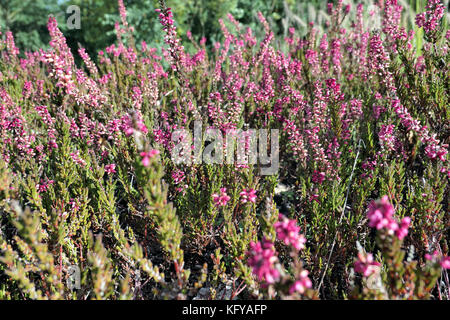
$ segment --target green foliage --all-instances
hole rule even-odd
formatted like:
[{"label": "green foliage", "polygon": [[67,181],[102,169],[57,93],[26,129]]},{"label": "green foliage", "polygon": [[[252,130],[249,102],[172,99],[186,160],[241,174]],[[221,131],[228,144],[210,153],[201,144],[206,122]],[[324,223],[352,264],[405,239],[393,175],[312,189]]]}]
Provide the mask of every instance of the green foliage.
[{"label": "green foliage", "polygon": [[0,32],[11,31],[15,34],[16,44],[19,48],[34,51],[47,45],[50,38],[47,31],[46,24],[49,13],[55,13],[58,9],[58,0],[0,0]]},{"label": "green foliage", "polygon": [[[353,33],[351,13],[341,22],[334,18],[330,24],[320,23],[316,32],[304,22],[315,20],[328,21],[323,2],[267,1],[167,1],[173,8],[178,34],[183,41],[188,30],[193,31],[193,43],[181,42],[189,53],[205,53],[204,58],[195,63],[177,58],[174,44],[169,45],[155,12],[157,1],[124,1],[133,31],[117,41],[126,46],[123,52],[96,54],[115,41],[114,23],[119,20],[116,1],[69,1],[81,7],[82,30],[69,30],[63,21],[60,25],[73,52],[79,45],[86,47],[99,72],[89,70],[89,60],[57,67],[53,58],[71,54],[56,49],[53,56],[43,54],[24,68],[2,40],[0,44],[0,137],[4,142],[0,147],[0,299],[189,299],[196,297],[217,299],[248,298],[319,298],[422,299],[435,298],[442,285],[438,280],[442,270],[437,257],[428,262],[423,258],[434,249],[444,256],[448,251],[448,160],[427,156],[428,140],[407,126],[391,107],[394,94],[385,83],[390,73],[399,101],[430,135],[446,144],[449,130],[448,42],[439,31],[435,38],[418,34],[410,47],[404,38],[393,41],[382,35],[385,66],[373,74],[354,52],[362,47],[360,39],[341,43],[342,71],[323,68],[309,61],[312,51],[320,52],[318,40],[324,31],[331,37],[348,37],[336,32],[343,26]],[[176,164],[171,157],[171,131],[181,128],[190,129],[199,119],[204,126],[232,125],[239,129],[246,127],[280,129],[280,169],[278,175],[264,176],[259,174],[260,165],[239,166],[228,164]],[[367,204],[386,194],[395,209],[395,219],[409,216],[413,222],[404,241],[367,225]],[[261,285],[248,262],[250,244],[264,238],[275,244],[280,281],[268,287]],[[381,265],[379,276],[383,287],[373,290],[367,277],[355,276],[352,267],[357,253],[371,251]],[[305,250],[289,250],[274,229],[281,213],[295,222],[307,240]],[[3,12],[5,29],[30,28],[41,23],[31,21],[23,4],[12,0]],[[242,40],[248,26],[255,28],[255,41],[232,42],[229,51],[225,53],[219,18],[223,20],[234,40]],[[313,286],[302,293],[289,292],[296,276],[308,270]],[[67,285],[71,265],[80,267],[81,287],[72,291]],[[380,131],[388,125],[393,125],[394,148],[386,148]],[[244,202],[240,192],[251,189],[256,192],[256,200]],[[38,0],[34,5],[38,16],[51,9]],[[298,26],[291,41],[282,42],[290,25]],[[224,204],[215,201],[224,187],[229,198]],[[20,38],[16,42],[34,45],[44,40]],[[230,12],[241,23],[237,28],[225,16]],[[260,10],[270,23],[262,26],[257,17]],[[160,54],[170,46],[172,60]],[[205,45],[196,44],[203,35],[209,37]],[[423,55],[423,73],[418,66],[418,56]],[[216,42],[221,42],[220,51],[210,50]],[[373,59],[366,46],[362,56]],[[150,45],[145,51],[139,43],[144,40]],[[384,109],[375,117],[376,104]],[[333,57],[327,56],[327,63],[333,67]],[[308,11],[302,21],[297,13]],[[377,35],[370,26],[368,36]],[[214,106],[221,112],[216,120]],[[355,101],[361,105],[349,111]],[[298,151],[303,146],[306,157]],[[273,31],[276,39],[269,41]]]}]

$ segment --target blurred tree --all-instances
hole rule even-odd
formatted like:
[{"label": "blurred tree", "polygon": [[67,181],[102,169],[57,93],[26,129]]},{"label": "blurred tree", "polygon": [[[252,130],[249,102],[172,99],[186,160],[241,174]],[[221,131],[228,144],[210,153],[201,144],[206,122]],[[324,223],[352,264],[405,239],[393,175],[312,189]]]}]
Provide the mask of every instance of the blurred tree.
[{"label": "blurred tree", "polygon": [[[66,23],[62,19],[58,19],[59,25],[61,30],[67,38],[67,43],[74,53],[80,45],[86,49],[90,56],[91,56],[94,60],[98,51],[115,42],[115,37],[113,33],[111,33],[111,27],[104,24],[103,22],[106,16],[118,11],[116,0],[64,0],[60,3],[60,7],[66,17],[70,16],[66,12],[67,8],[72,5],[77,5],[80,9],[81,29],[69,29]],[[112,27],[114,31],[114,24]]]},{"label": "blurred tree", "polygon": [[[163,43],[163,36],[162,27],[159,22],[158,15],[154,10],[159,7],[157,0],[125,0],[124,2],[127,13],[127,20],[130,26],[134,28],[133,36],[138,47],[142,41],[146,41],[149,46],[158,47]],[[102,17],[101,24],[108,30],[106,34],[110,37],[116,37],[114,25],[116,21],[120,21],[117,5],[116,3],[114,10]]]},{"label": "blurred tree", "polygon": [[[14,33],[17,46],[22,49],[35,50],[42,47],[48,47],[49,38],[46,24],[49,14],[55,15],[71,49],[75,52],[79,44],[84,47],[94,60],[97,52],[116,41],[114,25],[116,21],[120,21],[117,0],[0,0],[0,25],[1,31],[10,30]],[[259,37],[264,32],[257,17],[257,12],[262,12],[270,24],[273,32],[279,36],[286,36],[289,27],[295,27],[299,34],[305,34],[308,22],[315,21],[319,27],[328,17],[326,13],[326,3],[334,0],[173,0],[166,0],[167,6],[172,8],[179,35],[186,40],[186,31],[191,31],[194,38],[198,40],[203,36],[207,38],[207,46],[211,46],[215,41],[221,41],[223,35],[218,20],[223,19],[230,31],[234,33],[234,28],[227,18],[227,13],[231,13],[243,26],[251,27]],[[154,9],[159,7],[158,0],[123,0],[127,10],[128,22],[135,30],[133,34],[138,47],[143,39],[150,47],[161,48],[163,40],[162,28],[158,20],[158,16]],[[402,22],[413,27],[416,10],[423,8],[425,0],[405,0],[401,3],[405,6],[406,20]],[[66,11],[71,4],[80,7],[81,19],[81,29],[69,29],[66,22],[69,15]],[[373,0],[346,0],[354,6],[361,1],[367,9],[374,5]],[[188,41],[183,42],[188,51],[191,47]],[[448,6],[450,0],[443,0],[444,4]]]},{"label": "blurred tree", "polygon": [[54,13],[58,11],[58,0],[0,0],[0,28],[2,32],[7,31],[13,32],[17,46],[21,49],[36,50],[47,45],[48,44],[49,38],[46,26],[47,19],[49,14]]},{"label": "blurred tree", "polygon": [[[120,21],[117,0],[0,0],[0,25],[3,30],[11,30],[15,35],[18,47],[36,50],[41,47],[46,47],[49,40],[46,23],[50,13],[57,17],[60,28],[66,37],[69,45],[74,53],[81,44],[94,60],[97,52],[116,41],[114,25],[116,21]],[[274,32],[279,34],[286,33],[286,24],[282,19],[286,12],[286,6],[290,7],[294,4],[295,0],[186,0],[182,1],[174,0],[166,0],[167,6],[172,8],[179,34],[186,41],[186,31],[191,31],[194,38],[198,40],[203,36],[207,38],[207,46],[211,45],[223,37],[218,20],[222,18],[231,31],[235,30],[228,21],[226,14],[230,13],[241,23],[252,28],[257,32],[263,32],[259,25],[257,14],[260,10],[271,24]],[[163,41],[162,27],[159,23],[155,9],[159,7],[158,0],[123,0],[127,10],[127,19],[130,25],[134,27],[133,35],[138,46],[143,40],[153,47],[160,48]],[[81,21],[81,29],[69,29],[65,21],[69,15],[65,10],[72,5],[80,7]],[[190,43],[184,42],[189,51]]]},{"label": "blurred tree", "polygon": [[[218,20],[223,19],[227,25],[232,26],[228,23],[227,14],[230,13],[240,22],[251,27],[256,27],[259,23],[257,18],[257,14],[260,10],[274,26],[275,33],[281,25],[281,19],[284,8],[283,1],[276,0],[266,1],[244,0],[187,0],[183,1],[171,0],[166,0],[166,5],[172,9],[179,35],[183,38],[186,38],[186,32],[190,30],[194,38],[198,40],[202,37],[206,37],[209,45],[221,39],[222,34]],[[124,0],[127,11],[129,24],[135,27],[135,39],[138,44],[143,40],[153,47],[160,47],[156,44],[161,44],[163,39],[160,26],[157,15],[154,10],[159,7],[158,0]],[[112,14],[107,14],[103,20],[104,25],[108,26],[108,35],[114,34],[114,23],[120,19],[116,9]],[[293,1],[289,0],[288,3]]]}]

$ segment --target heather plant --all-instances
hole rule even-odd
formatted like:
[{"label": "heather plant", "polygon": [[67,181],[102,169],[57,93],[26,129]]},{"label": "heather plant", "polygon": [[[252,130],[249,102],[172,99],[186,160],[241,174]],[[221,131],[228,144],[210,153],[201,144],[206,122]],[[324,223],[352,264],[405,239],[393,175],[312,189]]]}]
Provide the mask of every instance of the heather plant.
[{"label": "heather plant", "polygon": [[[308,23],[306,35],[291,27],[283,39],[277,37],[268,18],[258,13],[259,31],[242,24],[231,14],[218,22],[224,38],[208,49],[205,38],[196,39],[188,32],[189,46],[182,41],[172,10],[161,0],[155,14],[160,24],[160,44],[157,48],[136,39],[123,0],[118,0],[119,14],[114,30],[117,41],[91,57],[84,47],[72,52],[56,20],[50,16],[47,26],[50,39],[48,49],[21,53],[10,31],[0,42],[0,137],[4,142],[0,147],[0,299],[444,299],[450,298],[448,245],[449,207],[449,36],[446,7],[438,0],[430,0],[416,18],[414,27],[403,24],[403,3],[395,0],[375,1],[369,8],[363,4],[351,5],[340,0],[327,5],[327,18],[320,24]],[[250,162],[252,143],[243,135],[233,141],[213,139],[211,130],[227,137],[240,130],[249,133],[256,128],[281,133],[274,143],[274,135],[259,136],[258,154],[278,153],[278,171],[260,174],[273,160]],[[210,150],[212,159],[219,155],[237,161],[205,162],[195,154]],[[191,144],[191,134],[201,137],[198,144]],[[176,153],[189,161],[173,161]],[[247,157],[239,158],[243,149]]]}]

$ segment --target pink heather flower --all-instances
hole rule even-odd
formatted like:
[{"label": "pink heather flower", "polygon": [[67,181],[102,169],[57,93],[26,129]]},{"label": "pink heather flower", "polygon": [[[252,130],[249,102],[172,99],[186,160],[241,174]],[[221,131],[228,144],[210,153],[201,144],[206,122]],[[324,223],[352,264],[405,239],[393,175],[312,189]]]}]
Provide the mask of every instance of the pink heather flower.
[{"label": "pink heather flower", "polygon": [[325,172],[319,172],[316,170],[315,169],[312,176],[312,180],[314,183],[318,183],[321,184],[325,179]]},{"label": "pink heather flower", "polygon": [[250,244],[250,249],[247,253],[248,257],[249,255],[248,262],[249,266],[252,267],[253,274],[256,275],[259,281],[264,281],[268,284],[272,284],[279,280],[280,274],[278,270],[273,266],[277,260],[276,253],[272,242],[264,238],[261,242],[254,243],[253,240]]},{"label": "pink heather flower", "polygon": [[125,130],[125,135],[128,137],[132,135],[134,131],[135,130],[131,127],[127,127]]},{"label": "pink heather flower", "polygon": [[[311,66],[313,75],[314,74],[318,74],[319,70],[318,71],[319,64],[320,66],[318,59],[318,54],[315,50],[307,49],[305,53],[305,57]],[[333,62],[335,62],[334,60]]]},{"label": "pink heather flower", "polygon": [[81,208],[80,207],[77,201],[72,198],[71,198],[68,203],[72,210],[76,212],[77,211]]},{"label": "pink heather flower", "polygon": [[15,46],[14,38],[12,32],[10,31],[8,31],[5,33],[6,37],[6,44],[8,52],[11,56],[16,56],[20,53],[19,49]]},{"label": "pink heather flower", "polygon": [[425,259],[429,261],[439,262],[440,266],[444,269],[450,269],[450,257],[446,256],[441,256],[437,250],[436,249],[433,253],[429,254],[425,254]]},{"label": "pink heather flower", "polygon": [[76,153],[70,153],[70,155],[74,162],[83,167],[87,164],[86,163],[79,155],[79,151],[74,152]]},{"label": "pink heather flower", "polygon": [[306,243],[306,239],[304,235],[300,234],[300,228],[294,219],[291,220],[280,214],[279,221],[274,224],[275,229],[277,233],[277,237],[287,245],[291,245],[298,250],[302,250],[305,246],[303,245]]},{"label": "pink heather flower", "polygon": [[426,126],[422,126],[419,120],[415,120],[409,113],[405,107],[401,105],[399,99],[394,99],[392,103],[392,107],[400,119],[402,124],[409,130],[411,130],[417,133],[422,143],[426,144],[425,151],[425,155],[431,159],[435,159],[437,158],[444,162],[446,161],[446,156],[448,152],[447,148],[449,148],[447,144],[440,144],[440,140],[436,139],[436,134],[429,132]]},{"label": "pink heather flower", "polygon": [[124,5],[123,0],[118,0],[118,4],[120,16],[122,24],[125,27],[129,26],[128,25],[126,17],[127,15],[126,9]]},{"label": "pink heather flower", "polygon": [[68,46],[66,42],[66,39],[58,27],[57,20],[53,17],[49,17],[47,25],[48,30],[51,37],[50,46],[57,51],[59,58],[63,60],[66,66],[74,66],[74,59]]},{"label": "pink heather flower", "polygon": [[240,194],[241,198],[241,202],[244,203],[250,202],[255,203],[256,201],[256,192],[254,189],[250,188],[251,189],[243,190]]},{"label": "pink heather flower", "polygon": [[382,148],[388,151],[393,151],[395,148],[395,137],[394,132],[395,126],[391,124],[392,125],[381,125],[380,130],[378,134],[379,139],[382,145]]},{"label": "pink heather flower", "polygon": [[367,214],[369,221],[369,226],[377,229],[378,230],[390,226],[394,212],[394,208],[389,202],[388,196],[384,195],[381,199],[382,200],[372,201],[369,206],[369,210]]},{"label": "pink heather flower", "polygon": [[415,20],[417,26],[420,27],[424,26],[426,22],[426,13],[424,12],[417,14]]},{"label": "pink heather flower", "polygon": [[379,76],[383,84],[391,91],[395,92],[396,88],[393,76],[389,69],[390,59],[388,54],[384,47],[383,42],[379,34],[373,34],[369,41],[369,48],[367,65],[368,69],[372,76],[372,77]]},{"label": "pink heather flower", "polygon": [[401,222],[399,227],[396,231],[396,236],[401,240],[405,237],[406,237],[408,233],[408,229],[410,225],[411,219],[410,217],[404,217]]},{"label": "pink heather flower", "polygon": [[401,11],[403,10],[402,6],[398,5],[397,0],[386,0],[385,2],[383,18],[382,24],[382,28],[383,32],[390,36],[394,38],[398,36],[398,32],[401,16]]},{"label": "pink heather flower", "polygon": [[385,194],[381,199],[376,201],[372,201],[369,206],[369,210],[367,214],[369,221],[369,226],[378,229],[376,230],[386,229],[389,235],[395,234],[398,239],[402,240],[408,233],[408,229],[411,221],[410,217],[404,217],[400,223],[400,226],[393,216],[395,211],[393,206],[389,202],[388,198]]},{"label": "pink heather flower", "polygon": [[419,27],[423,27],[424,31],[427,33],[434,31],[438,26],[439,22],[445,14],[445,8],[443,4],[442,4],[440,0],[428,0],[428,3],[426,7],[427,11],[416,15],[416,25]]},{"label": "pink heather flower", "polygon": [[86,54],[85,48],[80,48],[79,47],[78,52],[80,56],[83,60],[85,64],[91,75],[98,74],[98,70],[96,65],[92,61],[87,53]]},{"label": "pink heather flower", "polygon": [[327,35],[325,32],[322,37],[319,45],[321,62],[321,67],[323,72],[326,73],[329,71],[329,57],[328,46]]},{"label": "pink heather flower", "polygon": [[231,199],[230,196],[227,195],[226,190],[228,189],[224,188],[220,188],[220,195],[216,193],[212,195],[213,199],[214,202],[217,207],[220,206],[226,206],[227,202]]},{"label": "pink heather flower", "polygon": [[159,150],[154,149],[147,152],[141,152],[140,155],[142,158],[142,165],[145,167],[149,166],[150,162],[150,159],[159,154],[160,153]]},{"label": "pink heather flower", "polygon": [[347,14],[349,13],[351,9],[351,5],[349,4],[347,4],[344,8],[344,13]]},{"label": "pink heather flower", "polygon": [[380,263],[374,261],[371,253],[367,253],[366,255],[360,252],[359,254],[358,252],[358,259],[354,264],[354,268],[356,272],[361,273],[362,273],[364,277],[368,277],[376,271],[376,267],[380,266]]},{"label": "pink heather flower", "polygon": [[331,43],[331,50],[330,52],[333,65],[334,71],[336,74],[340,74],[342,69],[341,66],[342,55],[341,50],[341,44],[340,39],[333,39]]},{"label": "pink heather flower", "polygon": [[181,44],[181,39],[177,35],[176,27],[174,25],[173,15],[170,8],[164,8],[162,9],[155,9],[155,11],[159,13],[159,20],[166,34],[164,38],[165,43],[169,45],[169,59],[172,64],[172,68],[176,71],[181,67],[185,66],[186,55],[184,51],[184,48]]},{"label": "pink heather flower", "polygon": [[450,269],[450,257],[446,256],[442,257],[442,258],[440,262],[440,264],[443,269],[448,269],[446,270]]},{"label": "pink heather flower", "polygon": [[295,292],[297,292],[301,294],[303,294],[307,288],[311,288],[312,287],[312,283],[308,276],[309,272],[306,270],[302,270],[299,275],[299,277],[290,288],[289,293],[292,294]]},{"label": "pink heather flower", "polygon": [[49,180],[45,181],[41,179],[40,184],[37,184],[36,187],[37,188],[39,193],[46,192],[48,189],[49,185],[52,185],[54,182],[54,180]]},{"label": "pink heather flower", "polygon": [[334,14],[333,13],[333,4],[334,3],[331,2],[327,3],[327,13],[330,15]]},{"label": "pink heather flower", "polygon": [[436,249],[433,253],[429,254],[427,254],[429,253],[425,254],[425,259],[429,261],[433,260],[433,259],[438,257],[439,255],[438,251]]},{"label": "pink heather flower", "polygon": [[116,172],[115,169],[116,165],[114,164],[109,164],[105,166],[105,170],[108,174],[112,174]]},{"label": "pink heather flower", "polygon": [[425,73],[426,69],[425,61],[423,56],[419,56],[417,59],[416,65],[415,66],[415,70],[419,73]]},{"label": "pink heather flower", "polygon": [[180,183],[185,179],[185,173],[181,170],[176,169],[171,175],[173,180],[175,184],[179,184]]}]

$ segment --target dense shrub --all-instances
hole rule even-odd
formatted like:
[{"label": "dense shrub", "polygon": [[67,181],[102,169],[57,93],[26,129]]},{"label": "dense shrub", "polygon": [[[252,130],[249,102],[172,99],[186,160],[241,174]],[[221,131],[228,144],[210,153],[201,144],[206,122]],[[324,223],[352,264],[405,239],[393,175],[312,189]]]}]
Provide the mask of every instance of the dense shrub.
[{"label": "dense shrub", "polygon": [[[204,40],[191,42],[196,51],[187,53],[176,31],[171,10],[161,1],[158,13],[165,44],[161,54],[144,43],[136,45],[123,2],[119,0],[121,21],[117,26],[117,43],[99,52],[96,65],[82,47],[77,51],[84,63],[80,69],[53,17],[48,22],[51,49],[25,53],[26,58],[20,58],[11,32],[0,45],[0,154],[0,299],[172,299],[343,298],[398,299],[449,298],[448,211],[450,169],[448,161],[449,126],[449,32],[445,26],[445,8],[436,0],[431,0],[415,21],[424,38],[400,26],[402,7],[394,0],[379,1],[367,20],[363,4],[353,8],[340,2],[328,5],[329,21],[321,27],[323,34],[311,23],[306,37],[299,37],[293,28],[280,44],[263,15],[258,15],[265,37],[257,39],[253,30],[242,25],[229,15],[232,30],[219,20],[225,40],[209,52]],[[260,163],[198,163],[187,148],[189,162],[177,163],[172,157],[176,148],[189,142],[189,136],[174,136],[182,127],[192,132],[198,123],[227,135],[234,129],[279,129],[279,166],[277,174],[262,175]],[[80,289],[67,286],[74,265],[80,269]],[[371,19],[381,19],[381,29],[373,30]],[[200,148],[212,145],[203,139]]]}]

